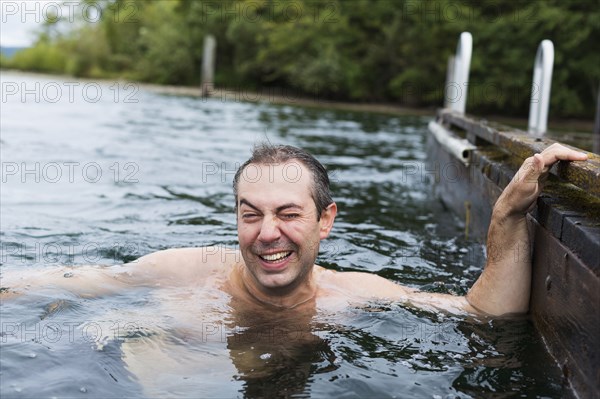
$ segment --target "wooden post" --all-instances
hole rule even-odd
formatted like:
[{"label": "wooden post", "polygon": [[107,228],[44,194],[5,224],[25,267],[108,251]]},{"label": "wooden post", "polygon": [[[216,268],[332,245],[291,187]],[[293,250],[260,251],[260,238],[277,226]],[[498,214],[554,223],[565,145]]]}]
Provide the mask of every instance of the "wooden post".
[{"label": "wooden post", "polygon": [[211,35],[207,35],[204,39],[203,55],[202,60],[201,83],[201,97],[208,97],[214,89],[214,79],[216,52],[216,39]]},{"label": "wooden post", "polygon": [[451,106],[449,99],[450,93],[449,94],[450,87],[453,83],[454,79],[454,74],[455,56],[451,55],[448,59],[447,67],[446,82],[443,93],[444,93],[444,108],[450,108]]}]

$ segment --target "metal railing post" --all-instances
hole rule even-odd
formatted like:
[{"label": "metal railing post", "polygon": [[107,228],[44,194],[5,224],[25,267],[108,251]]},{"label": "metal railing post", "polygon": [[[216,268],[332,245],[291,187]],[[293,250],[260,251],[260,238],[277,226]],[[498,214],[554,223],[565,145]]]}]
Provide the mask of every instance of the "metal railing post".
[{"label": "metal railing post", "polygon": [[468,32],[462,32],[460,36],[454,60],[454,64],[451,81],[446,84],[446,98],[445,103],[450,105],[450,109],[460,114],[465,113],[468,90],[469,75],[472,52],[472,35]]},{"label": "metal railing post", "polygon": [[444,102],[444,108],[451,108],[451,103],[449,100],[450,96],[448,91],[454,79],[455,56],[451,55],[448,59],[447,65],[445,89]]},{"label": "metal railing post", "polygon": [[547,125],[549,105],[552,77],[554,57],[554,48],[553,43],[549,40],[543,40],[538,47],[535,60],[530,105],[528,128],[529,133],[535,135],[543,135],[547,130]]}]

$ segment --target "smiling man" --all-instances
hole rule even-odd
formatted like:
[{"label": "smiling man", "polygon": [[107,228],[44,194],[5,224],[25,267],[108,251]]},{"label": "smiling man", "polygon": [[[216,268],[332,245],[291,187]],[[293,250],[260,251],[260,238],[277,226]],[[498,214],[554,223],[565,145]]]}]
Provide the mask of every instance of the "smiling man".
[{"label": "smiling man", "polygon": [[217,247],[172,249],[154,253],[122,266],[105,268],[81,267],[65,278],[64,269],[49,269],[27,276],[6,273],[3,277],[3,297],[45,287],[63,288],[83,296],[94,296],[119,292],[138,286],[147,286],[159,289],[169,287],[196,287],[194,292],[214,299],[216,291],[227,293],[232,309],[265,312],[293,309],[297,311],[332,310],[371,300],[392,301],[430,310],[439,309],[453,313],[499,315],[528,312],[529,305],[531,271],[530,246],[526,213],[534,204],[541,190],[540,182],[557,160],[584,161],[588,156],[555,144],[526,160],[495,204],[488,234],[488,248],[495,248],[494,257],[488,259],[484,271],[466,296],[458,296],[423,292],[400,285],[373,274],[357,272],[335,272],[315,265],[320,243],[331,231],[338,208],[330,195],[327,171],[312,155],[297,147],[261,145],[255,148],[252,157],[239,168],[234,179],[239,250]]},{"label": "smiling man", "polygon": [[315,297],[317,289],[313,271],[321,240],[327,237],[332,227],[337,210],[329,192],[329,180],[325,168],[306,152],[294,147],[275,147],[261,146],[256,148],[251,159],[241,166],[234,178],[234,191],[236,206],[239,245],[245,266],[242,270],[241,279],[249,293],[262,302],[284,307],[293,307]]}]

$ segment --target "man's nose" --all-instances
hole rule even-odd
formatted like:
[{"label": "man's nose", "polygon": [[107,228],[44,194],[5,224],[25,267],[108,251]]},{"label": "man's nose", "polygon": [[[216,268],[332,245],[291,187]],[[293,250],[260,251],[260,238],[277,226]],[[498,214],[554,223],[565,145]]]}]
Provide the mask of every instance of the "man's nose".
[{"label": "man's nose", "polygon": [[279,228],[278,221],[276,218],[266,217],[263,220],[258,238],[259,241],[267,243],[275,241],[279,239],[281,235]]}]

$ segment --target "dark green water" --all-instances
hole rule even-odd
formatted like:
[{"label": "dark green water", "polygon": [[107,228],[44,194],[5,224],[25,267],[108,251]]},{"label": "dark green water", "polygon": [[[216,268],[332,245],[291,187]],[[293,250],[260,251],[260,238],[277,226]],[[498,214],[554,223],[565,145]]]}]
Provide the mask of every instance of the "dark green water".
[{"label": "dark green water", "polygon": [[[156,95],[121,83],[100,85],[2,72],[1,137],[2,173],[1,208],[2,274],[26,269],[89,264],[117,265],[164,248],[237,244],[231,184],[236,167],[248,157],[253,144],[265,140],[305,147],[328,167],[339,212],[331,237],[323,243],[317,263],[332,269],[366,271],[424,290],[464,294],[485,264],[482,245],[465,239],[461,224],[432,196],[432,172],[426,169],[426,117],[400,117]],[[418,312],[393,304],[373,303],[332,314],[320,314],[285,329],[287,320],[253,320],[250,314],[241,327],[217,297],[214,303],[197,302],[198,324],[181,321],[177,309],[165,308],[163,298],[142,287],[121,295],[92,299],[52,290],[6,302],[1,309],[0,395],[4,397],[339,397],[347,398],[568,397],[561,375],[528,319],[475,321],[446,315]],[[181,293],[167,292],[174,299]]]}]

